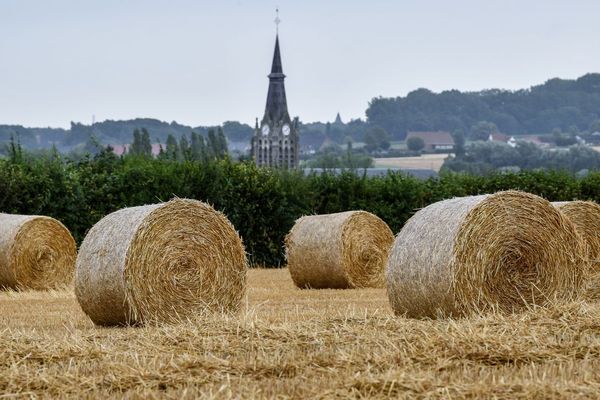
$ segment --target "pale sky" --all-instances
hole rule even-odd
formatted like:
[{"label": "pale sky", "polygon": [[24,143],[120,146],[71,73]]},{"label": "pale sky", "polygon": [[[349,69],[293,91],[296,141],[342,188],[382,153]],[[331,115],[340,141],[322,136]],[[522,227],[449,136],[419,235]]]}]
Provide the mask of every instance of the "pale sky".
[{"label": "pale sky", "polygon": [[370,99],[379,96],[402,96],[422,86],[437,92],[446,89],[477,90],[488,88],[520,89],[539,84],[552,77],[575,78],[589,72],[600,72],[600,0],[498,0],[306,1],[101,0],[0,0],[0,124],[21,124],[27,126],[69,127],[70,121],[90,123],[94,114],[97,120],[148,117],[195,126],[219,124],[229,119],[251,124],[263,115],[275,35],[275,7],[280,7],[280,40],[290,114],[306,122],[332,120],[339,111],[344,119],[363,118]]}]

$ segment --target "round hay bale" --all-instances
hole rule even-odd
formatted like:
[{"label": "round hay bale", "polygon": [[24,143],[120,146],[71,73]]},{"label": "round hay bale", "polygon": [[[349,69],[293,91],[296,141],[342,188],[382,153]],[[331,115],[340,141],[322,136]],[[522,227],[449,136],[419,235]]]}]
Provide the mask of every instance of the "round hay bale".
[{"label": "round hay bale", "polygon": [[573,224],[549,202],[535,195],[514,191],[507,191],[494,194],[459,198],[438,202],[418,211],[405,225],[396,238],[392,248],[386,271],[388,295],[392,308],[396,314],[412,317],[426,317],[463,316],[492,309],[504,312],[514,312],[530,305],[545,305],[552,301],[576,298],[588,267],[586,258],[587,246]]},{"label": "round hay bale", "polygon": [[77,250],[75,241],[67,228],[60,222],[52,218],[44,216],[32,216],[5,214],[0,213],[0,286],[9,289],[33,289],[37,290],[54,289],[72,283]]},{"label": "round hay bale", "polygon": [[363,211],[349,211],[334,214],[307,216],[298,219],[285,240],[287,261],[291,276],[297,287],[304,288],[343,288],[384,287],[384,270],[389,251],[394,239],[392,232],[386,223],[373,214]]},{"label": "round hay bale", "polygon": [[82,309],[98,325],[112,325],[172,322],[207,312],[234,312],[238,310],[245,290],[247,263],[245,252],[241,239],[228,219],[209,205],[195,200],[175,199],[165,203],[121,209],[105,217],[92,227],[82,243],[76,265],[75,292]]},{"label": "round hay bale", "polygon": [[600,205],[591,201],[570,201],[566,202],[557,202],[551,203],[570,219],[575,225],[578,231],[587,243],[591,265],[590,270],[590,279],[587,280],[586,287],[586,293],[587,297],[598,299],[600,298]]}]

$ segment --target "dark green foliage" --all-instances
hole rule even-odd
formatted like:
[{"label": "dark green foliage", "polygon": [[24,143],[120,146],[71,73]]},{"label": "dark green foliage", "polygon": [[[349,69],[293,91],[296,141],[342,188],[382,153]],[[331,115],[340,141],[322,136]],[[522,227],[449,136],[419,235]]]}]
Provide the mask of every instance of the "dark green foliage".
[{"label": "dark green foliage", "polygon": [[455,155],[457,159],[462,159],[465,155],[465,146],[466,142],[465,138],[464,133],[461,129],[457,129],[452,133],[452,137],[454,141],[455,145],[454,146]]},{"label": "dark green foliage", "polygon": [[336,122],[332,123],[312,122],[314,123],[301,123],[300,128],[300,146],[309,146],[314,149],[318,149],[327,141],[331,141],[338,144],[345,144],[350,137],[353,141],[363,141],[367,132],[370,127],[366,122],[360,119],[355,119],[345,123],[336,117]]},{"label": "dark green foliage", "polygon": [[562,133],[560,129],[558,128],[557,128],[553,130],[552,135],[552,139],[557,146],[562,146],[562,147],[574,145],[577,142],[575,136],[577,134],[566,133]]},{"label": "dark green foliage", "polygon": [[362,150],[354,151],[352,146],[352,142],[350,140],[347,144],[346,152],[343,152],[339,146],[335,145],[327,147],[322,151],[317,153],[314,157],[306,162],[306,167],[311,168],[319,168],[332,169],[337,168],[360,169],[372,167],[373,159]]},{"label": "dark green foliage", "polygon": [[434,93],[426,89],[419,89],[409,93],[406,97],[386,98],[381,97],[372,99],[366,112],[369,124],[381,126],[396,140],[404,138],[408,131],[430,131],[443,130],[451,132],[459,128],[467,132],[479,121],[488,121],[496,125],[500,132],[512,135],[550,133],[556,126],[567,132],[571,126],[583,130],[599,128],[600,124],[591,125],[597,120],[600,107],[600,74],[586,74],[575,80],[552,79],[543,84],[526,89],[514,91],[495,89],[476,92],[462,92],[455,90]]},{"label": "dark green foliage", "polygon": [[181,159],[187,161],[191,160],[192,158],[192,154],[190,145],[186,137],[182,136],[180,139],[179,143]]},{"label": "dark green foliage", "polygon": [[370,128],[365,135],[364,142],[365,140],[365,147],[367,151],[371,152],[379,150],[386,150],[390,148],[390,144],[389,137],[388,133],[382,128],[378,127]]},{"label": "dark green foliage", "polygon": [[220,127],[218,127],[217,132],[217,146],[218,150],[216,154],[217,158],[220,159],[224,159],[228,152],[227,138],[225,137],[223,129]]},{"label": "dark green foliage", "polygon": [[600,169],[600,154],[590,147],[578,145],[563,149],[545,150],[532,143],[518,142],[514,148],[504,143],[486,142],[476,142],[466,147],[465,154],[459,158],[458,151],[456,158],[449,158],[444,162],[443,170],[458,172],[468,172],[474,174],[485,174],[497,169],[507,168],[512,169],[549,169],[566,170],[574,173],[584,170],[593,170]]},{"label": "dark green foliage", "polygon": [[470,139],[476,141],[485,141],[489,140],[490,135],[498,132],[498,128],[494,123],[486,121],[479,121],[473,125],[470,130]]},{"label": "dark green foliage", "polygon": [[412,151],[418,151],[422,150],[425,146],[425,142],[424,141],[421,137],[414,136],[409,138],[408,138],[406,142],[407,148]]},{"label": "dark green foliage", "polygon": [[136,128],[133,132],[133,140],[129,148],[129,154],[139,156],[143,154],[142,135],[139,129]]},{"label": "dark green foliage", "polygon": [[20,142],[20,138],[17,133],[16,139],[14,135],[10,137],[10,141],[8,145],[6,145],[6,153],[11,161],[18,163],[23,161],[23,150]]},{"label": "dark green foliage", "polygon": [[386,221],[394,232],[398,232],[409,217],[417,210],[433,202],[452,197],[495,192],[500,190],[517,189],[539,194],[550,200],[590,199],[600,201],[600,172],[591,172],[581,179],[568,172],[527,171],[518,173],[495,173],[485,176],[443,173],[439,178],[424,181],[399,173],[390,173],[383,177],[370,178],[349,171],[336,175],[326,173],[304,176],[300,171],[281,171],[257,168],[253,163],[233,163],[227,159],[219,161],[181,161],[140,157],[116,157],[109,148],[75,162],[63,158],[57,153],[35,158],[20,150],[15,142],[15,153],[20,155],[0,161],[0,212],[49,215],[64,222],[80,242],[89,228],[103,216],[120,208],[166,201],[175,196],[199,199],[209,203],[226,214],[242,236],[251,261],[256,264],[278,266],[284,263],[283,240],[296,219],[305,214],[319,214],[361,209],[372,212]]},{"label": "dark green foliage", "polygon": [[254,132],[254,130],[248,125],[235,121],[225,121],[222,126],[224,133],[229,139],[235,142],[249,142]]},{"label": "dark green foliage", "polygon": [[195,132],[192,132],[191,137],[191,159],[194,160],[207,162],[208,158],[207,150],[205,142],[204,137]]},{"label": "dark green foliage", "polygon": [[[93,126],[72,122],[69,129],[51,128],[30,128],[17,125],[0,125],[0,154],[5,153],[5,147],[9,142],[11,136],[18,134],[24,148],[30,151],[51,148],[54,144],[63,154],[72,151],[82,154],[82,147],[87,145],[92,134],[99,146],[91,146],[94,152],[109,144],[118,145],[131,143],[136,155],[146,155],[151,154],[151,143],[165,143],[169,134],[179,140],[183,135],[189,139],[192,131],[205,137],[209,128],[201,126],[194,128],[174,122],[170,123],[148,118],[135,118],[137,119],[118,121],[109,120],[94,123]],[[228,121],[223,124],[224,135],[232,141],[241,142],[249,142],[253,132],[251,126],[238,122]],[[133,130],[138,130],[141,135],[135,145],[131,142]],[[140,141],[143,150],[139,150]]]},{"label": "dark green foliage", "polygon": [[148,157],[152,156],[152,146],[149,133],[146,128],[142,128],[141,147],[141,154],[146,157]]},{"label": "dark green foliage", "polygon": [[221,160],[225,158],[228,152],[227,140],[221,127],[218,127],[216,131],[212,128],[208,130],[208,134],[206,148],[206,152],[209,159],[214,160]]},{"label": "dark green foliage", "polygon": [[167,159],[172,160],[178,160],[179,148],[177,141],[177,140],[174,135],[170,134],[169,134],[166,141],[166,155]]}]

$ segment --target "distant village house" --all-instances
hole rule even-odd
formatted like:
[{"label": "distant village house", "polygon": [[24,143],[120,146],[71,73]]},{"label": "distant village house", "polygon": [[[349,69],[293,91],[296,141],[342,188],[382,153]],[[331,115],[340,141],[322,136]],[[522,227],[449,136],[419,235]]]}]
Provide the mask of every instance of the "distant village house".
[{"label": "distant village house", "polygon": [[408,132],[406,139],[407,140],[413,137],[417,137],[422,139],[425,145],[423,150],[427,152],[432,152],[444,150],[447,151],[452,151],[454,148],[454,140],[449,132],[443,131],[438,131],[432,132],[425,131],[421,132]]}]

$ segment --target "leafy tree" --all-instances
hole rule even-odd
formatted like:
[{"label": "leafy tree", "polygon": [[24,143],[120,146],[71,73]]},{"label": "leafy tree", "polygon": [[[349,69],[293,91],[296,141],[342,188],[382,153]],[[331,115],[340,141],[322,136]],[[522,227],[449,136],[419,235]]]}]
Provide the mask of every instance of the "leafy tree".
[{"label": "leafy tree", "polygon": [[192,154],[190,144],[184,134],[180,139],[179,144],[180,149],[180,153],[183,159],[187,161],[192,159]]},{"label": "leafy tree", "polygon": [[164,160],[168,159],[167,154],[162,144],[163,143],[159,143],[159,151],[157,157],[158,160]]},{"label": "leafy tree", "polygon": [[23,154],[23,150],[20,142],[20,138],[18,134],[14,135],[11,135],[9,145],[6,147],[8,148],[7,152],[9,160],[14,163],[20,163],[24,161]]},{"label": "leafy tree", "polygon": [[472,126],[470,132],[470,138],[473,140],[485,141],[489,140],[490,135],[498,132],[498,128],[494,123],[486,121],[479,121]]},{"label": "leafy tree", "polygon": [[141,151],[143,156],[150,157],[152,156],[152,144],[150,138],[149,132],[146,128],[142,128],[141,147]]},{"label": "leafy tree", "polygon": [[100,142],[94,134],[90,134],[84,146],[83,151],[86,153],[94,155],[100,152],[103,148],[103,147]]},{"label": "leafy tree", "polygon": [[339,157],[335,153],[331,152],[323,152],[315,157],[308,165],[310,167],[329,169],[341,168],[341,161]]},{"label": "leafy tree", "polygon": [[169,134],[167,138],[166,145],[166,158],[172,160],[177,160],[178,158],[178,144],[176,138],[171,134]]},{"label": "leafy tree", "polygon": [[599,132],[600,132],[600,119],[596,119],[590,123],[589,128],[590,133]]},{"label": "leafy tree", "polygon": [[312,159],[307,162],[307,167],[312,168],[320,168],[329,169],[342,168],[353,169],[368,168],[373,165],[373,159],[367,154],[360,151],[356,152],[352,147],[352,143],[348,141],[347,147],[345,152],[342,152],[338,146],[330,146],[319,153]]},{"label": "leafy tree", "polygon": [[228,154],[228,150],[227,139],[222,128],[223,127],[218,127],[217,139],[218,147],[218,157],[219,159],[223,159]]},{"label": "leafy tree", "polygon": [[570,136],[574,137],[580,134],[580,132],[579,128],[575,125],[570,125],[568,129],[568,132]]},{"label": "leafy tree", "polygon": [[223,123],[222,128],[224,132],[226,137],[232,141],[239,142],[246,142],[250,140],[254,132],[251,126],[246,124],[242,124],[236,121],[227,121]]},{"label": "leafy tree", "polygon": [[149,134],[145,127],[140,130],[136,128],[133,132],[133,140],[129,148],[129,154],[138,156],[151,157],[152,155],[152,147]]},{"label": "leafy tree", "polygon": [[136,128],[133,132],[133,140],[129,148],[129,153],[133,155],[141,155],[143,151],[142,146],[142,139],[140,130]]},{"label": "leafy tree", "polygon": [[[353,161],[353,144],[351,139],[347,141],[347,145],[345,157],[345,161],[349,168],[355,168]],[[339,118],[339,112],[336,118],[336,121],[338,116]]]},{"label": "leafy tree", "polygon": [[208,130],[208,143],[207,145],[210,158],[215,159],[224,159],[228,151],[227,148],[227,140],[221,127],[216,130],[212,128]]},{"label": "leafy tree", "polygon": [[383,149],[386,150],[390,148],[389,136],[387,132],[383,128],[379,127],[375,127],[368,130],[365,136],[365,148],[370,152]]},{"label": "leafy tree", "polygon": [[207,148],[205,142],[204,137],[193,131],[191,135],[191,155],[193,160],[206,161],[208,160]]},{"label": "leafy tree", "polygon": [[560,128],[555,128],[552,132],[552,138],[555,144],[562,147],[570,146],[576,143],[575,135],[567,133],[563,133]]},{"label": "leafy tree", "polygon": [[452,134],[453,139],[455,144],[454,147],[456,158],[459,159],[463,158],[465,154],[465,137],[463,131],[460,129],[456,129]]},{"label": "leafy tree", "polygon": [[216,133],[215,135],[215,130],[212,128],[208,130],[208,143],[207,145],[208,149],[208,153],[211,159],[217,159],[219,155],[220,151],[220,145]]},{"label": "leafy tree", "polygon": [[418,151],[422,150],[425,146],[425,142],[424,141],[421,137],[413,136],[409,138],[408,138],[406,142],[407,146],[408,149],[412,151]]}]

